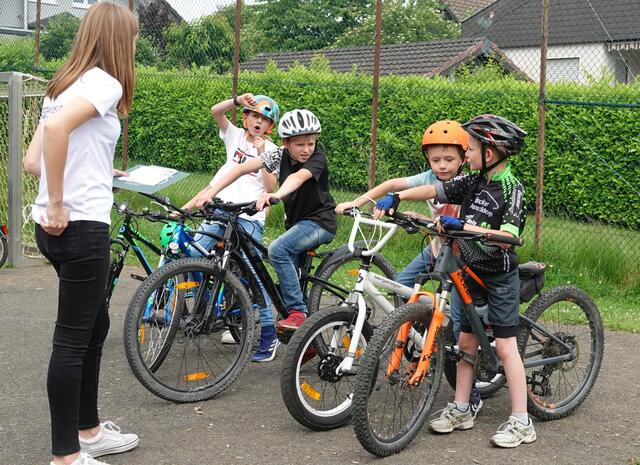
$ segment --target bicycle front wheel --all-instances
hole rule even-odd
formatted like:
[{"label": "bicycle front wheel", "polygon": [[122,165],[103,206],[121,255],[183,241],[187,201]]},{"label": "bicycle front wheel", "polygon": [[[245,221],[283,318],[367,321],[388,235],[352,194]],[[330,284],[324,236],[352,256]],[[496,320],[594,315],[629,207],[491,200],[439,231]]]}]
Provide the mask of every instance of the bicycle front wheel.
[{"label": "bicycle front wheel", "polygon": [[354,334],[354,325],[356,314],[351,306],[324,307],[310,316],[296,331],[288,345],[281,376],[281,390],[284,402],[291,415],[301,424],[309,428],[321,431],[336,428],[348,422],[351,417],[351,412],[354,372],[358,368],[361,357],[373,332],[371,327],[365,320],[354,356],[354,368],[348,373],[339,370],[339,365],[344,359]]},{"label": "bicycle front wheel", "polygon": [[[210,260],[198,257],[176,260],[154,271],[143,283],[133,296],[125,317],[124,344],[128,362],[138,380],[150,391],[161,398],[174,402],[194,402],[209,399],[226,389],[240,374],[246,365],[255,333],[254,319],[250,301],[239,280],[231,273],[220,269]],[[225,345],[220,342],[221,332],[232,328],[239,336],[238,344]]]},{"label": "bicycle front wheel", "polygon": [[[518,340],[525,367],[528,391],[528,411],[541,420],[550,420],[562,418],[571,414],[585,400],[593,386],[598,375],[604,353],[604,332],[600,313],[595,303],[585,292],[574,286],[559,286],[542,293],[527,309],[521,322],[521,329]],[[570,355],[568,359],[535,366],[529,368],[525,366],[540,360]]]},{"label": "bicycle front wheel", "polygon": [[[415,371],[422,348],[420,348],[432,319],[432,306],[421,303],[402,305],[388,316],[376,331],[366,352],[360,369],[357,374],[354,391],[353,423],[356,436],[365,449],[376,456],[384,457],[397,453],[407,447],[420,430],[427,418],[436,396],[442,378],[444,346],[441,331],[436,340],[436,349],[432,355],[427,375],[419,385],[415,386],[407,383]],[[408,323],[412,329],[402,351],[403,355],[399,359],[395,351],[398,331]],[[410,336],[414,331],[418,338]]]}]

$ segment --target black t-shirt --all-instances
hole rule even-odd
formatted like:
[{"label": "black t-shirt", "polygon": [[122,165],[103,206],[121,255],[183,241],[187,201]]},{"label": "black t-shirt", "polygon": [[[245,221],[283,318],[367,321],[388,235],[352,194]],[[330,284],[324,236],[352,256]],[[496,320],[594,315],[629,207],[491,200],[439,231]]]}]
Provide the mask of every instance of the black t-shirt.
[{"label": "black t-shirt", "polygon": [[[499,173],[494,174],[489,182],[479,173],[460,175],[447,182],[436,184],[437,199],[441,202],[461,205],[460,218],[470,224],[489,229],[505,231],[510,233],[517,237],[521,235],[524,228],[524,188],[511,171],[509,164]],[[506,272],[511,271],[517,267],[517,259],[513,247],[507,249],[497,246],[484,244],[478,241],[459,240],[462,259],[471,267],[482,272]]]},{"label": "black t-shirt", "polygon": [[298,163],[290,155],[287,149],[282,147],[274,151],[263,153],[263,165],[268,172],[278,172],[279,183],[281,186],[289,176],[304,168],[311,172],[312,177],[306,181],[295,191],[283,198],[285,209],[285,228],[288,229],[302,220],[311,220],[318,223],[325,229],[332,233],[336,232],[337,228],[335,208],[336,204],[329,192],[329,176],[326,156],[317,148],[309,159],[304,163]]}]

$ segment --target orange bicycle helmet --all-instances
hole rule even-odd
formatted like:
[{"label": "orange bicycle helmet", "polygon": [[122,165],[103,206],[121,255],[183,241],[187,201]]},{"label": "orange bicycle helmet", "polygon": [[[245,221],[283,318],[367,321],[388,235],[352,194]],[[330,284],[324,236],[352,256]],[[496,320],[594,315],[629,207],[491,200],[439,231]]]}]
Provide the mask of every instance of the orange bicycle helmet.
[{"label": "orange bicycle helmet", "polygon": [[457,145],[459,148],[462,156],[468,148],[468,133],[464,130],[459,122],[450,120],[444,120],[433,123],[426,129],[422,139],[422,149],[424,153],[428,145]]}]

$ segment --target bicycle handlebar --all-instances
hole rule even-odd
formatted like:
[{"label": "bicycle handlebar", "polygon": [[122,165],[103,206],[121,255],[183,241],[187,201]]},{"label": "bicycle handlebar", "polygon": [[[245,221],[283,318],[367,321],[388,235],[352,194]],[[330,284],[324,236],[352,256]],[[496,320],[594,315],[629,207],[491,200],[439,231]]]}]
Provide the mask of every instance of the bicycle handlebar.
[{"label": "bicycle handlebar", "polygon": [[524,242],[523,238],[490,233],[482,233],[467,231],[455,231],[449,230],[442,233],[437,231],[435,222],[412,217],[399,212],[395,212],[390,216],[400,223],[405,223],[399,225],[406,228],[405,224],[410,227],[427,229],[431,233],[435,235],[457,239],[470,240],[478,240],[482,242],[490,242],[507,244],[511,245],[522,246]]}]

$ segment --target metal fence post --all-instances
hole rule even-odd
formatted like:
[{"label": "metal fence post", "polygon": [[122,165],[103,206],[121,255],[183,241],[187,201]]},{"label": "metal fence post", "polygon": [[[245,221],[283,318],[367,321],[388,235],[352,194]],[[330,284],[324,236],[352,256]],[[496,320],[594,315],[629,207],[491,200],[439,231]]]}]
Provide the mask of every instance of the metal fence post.
[{"label": "metal fence post", "polygon": [[375,31],[374,54],[373,81],[372,111],[371,126],[370,158],[369,169],[369,189],[372,189],[375,185],[376,160],[377,144],[377,127],[379,98],[379,84],[380,64],[381,42],[382,0],[376,0],[376,7]]},{"label": "metal fence post", "polygon": [[537,181],[536,188],[535,221],[534,248],[537,253],[540,249],[542,232],[543,212],[543,187],[544,165],[545,119],[546,121],[545,109],[547,61],[548,24],[549,12],[549,0],[543,0],[542,24],[541,47],[540,72],[539,95],[539,108],[538,127],[537,150]]},{"label": "metal fence post", "polygon": [[8,262],[16,266],[20,264],[22,260],[21,250],[22,246],[21,236],[22,232],[22,115],[22,73],[10,73],[8,84],[9,95],[8,100],[8,198],[8,217],[9,239]]}]

